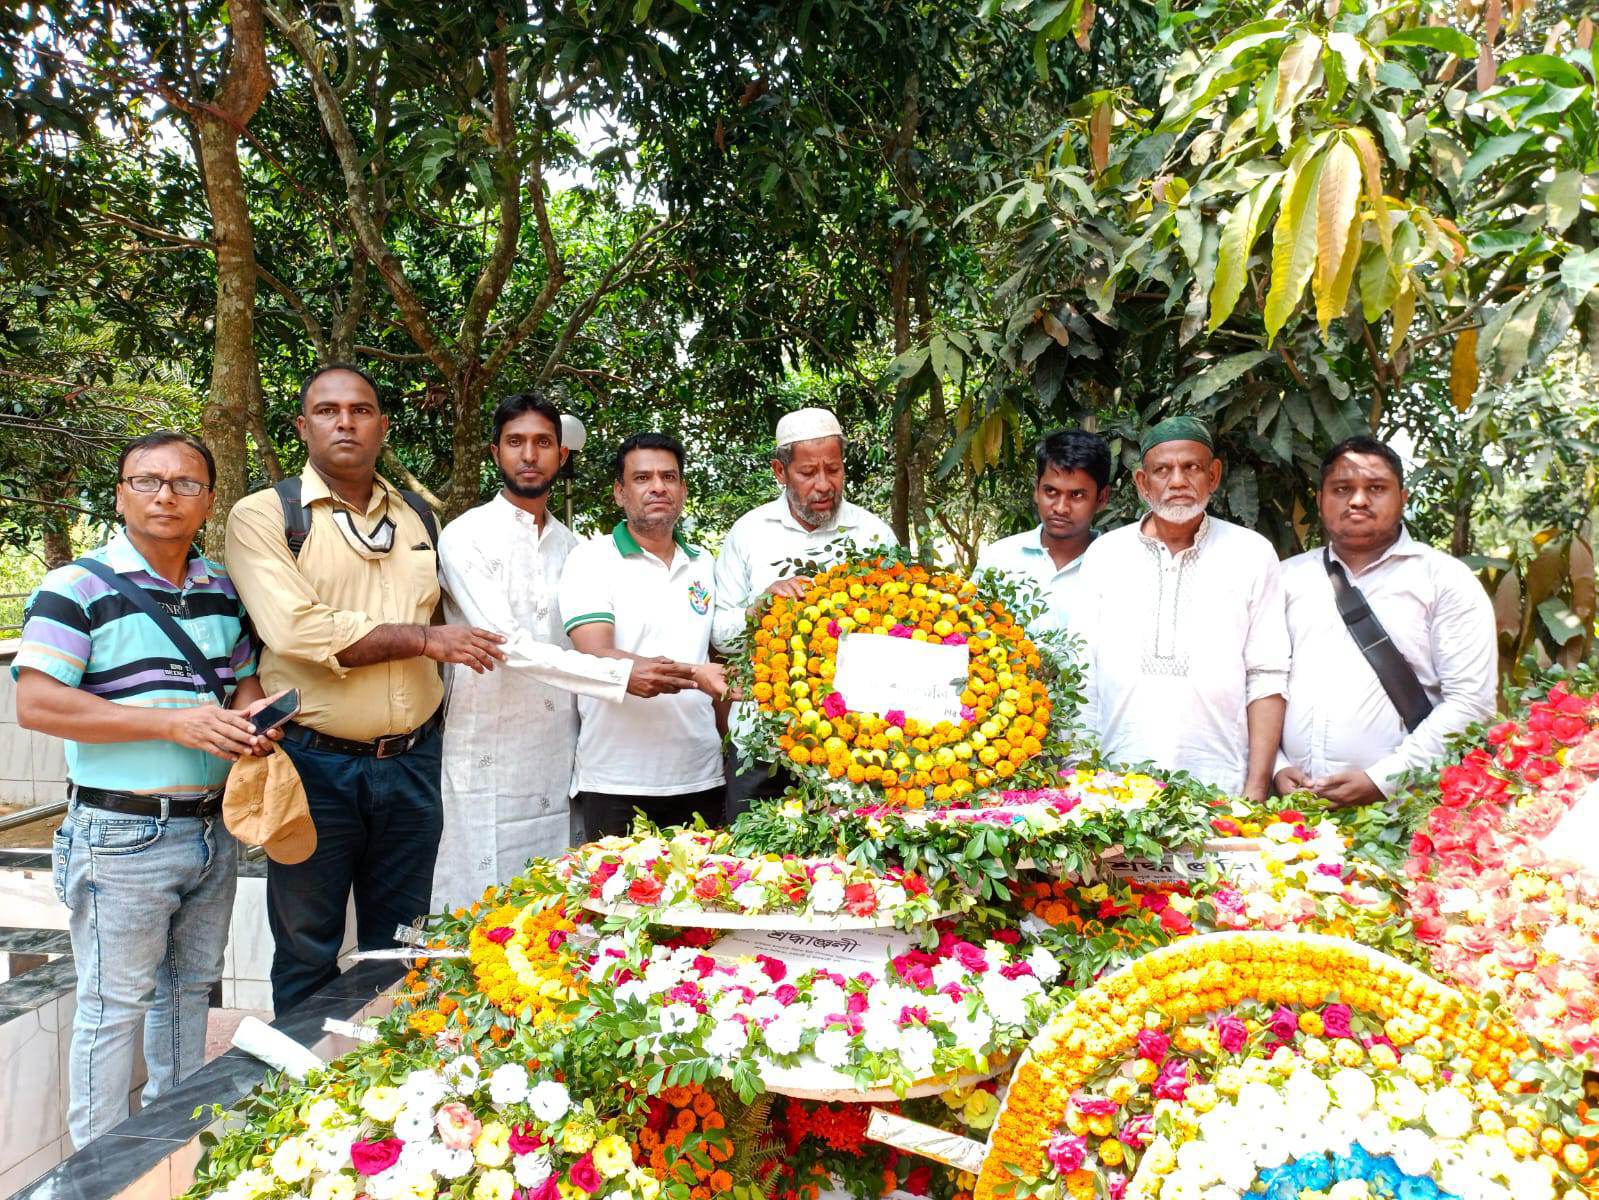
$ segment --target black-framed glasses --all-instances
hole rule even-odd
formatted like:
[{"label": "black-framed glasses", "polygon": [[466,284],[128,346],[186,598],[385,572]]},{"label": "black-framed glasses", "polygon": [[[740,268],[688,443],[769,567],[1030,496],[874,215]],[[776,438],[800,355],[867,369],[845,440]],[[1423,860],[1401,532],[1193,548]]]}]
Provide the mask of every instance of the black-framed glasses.
[{"label": "black-framed glasses", "polygon": [[211,488],[210,484],[190,478],[167,479],[163,477],[151,475],[123,476],[120,481],[126,483],[133,491],[144,494],[158,494],[164,485],[170,488],[174,494],[181,497],[192,498]]}]

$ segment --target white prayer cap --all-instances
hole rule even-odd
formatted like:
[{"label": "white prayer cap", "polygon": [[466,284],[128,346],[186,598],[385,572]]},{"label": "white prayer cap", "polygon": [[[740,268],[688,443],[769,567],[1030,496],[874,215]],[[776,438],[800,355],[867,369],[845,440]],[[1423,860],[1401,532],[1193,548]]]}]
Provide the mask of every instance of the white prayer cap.
[{"label": "white prayer cap", "polygon": [[775,443],[778,448],[800,442],[830,437],[844,438],[843,430],[836,416],[827,409],[812,407],[785,414],[776,425]]}]

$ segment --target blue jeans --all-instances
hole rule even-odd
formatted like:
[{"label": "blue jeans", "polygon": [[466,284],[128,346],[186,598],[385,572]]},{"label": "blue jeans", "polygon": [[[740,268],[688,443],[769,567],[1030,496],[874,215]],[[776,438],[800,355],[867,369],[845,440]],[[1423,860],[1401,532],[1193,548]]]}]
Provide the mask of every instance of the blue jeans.
[{"label": "blue jeans", "polygon": [[77,1148],[128,1118],[135,1030],[143,1019],[147,1079],[143,1094],[145,1104],[203,1065],[210,991],[221,975],[236,885],[235,842],[219,818],[132,817],[74,804],[53,841],[56,893],[70,910],[69,929],[77,976],[76,1007],[69,1059],[69,1130]]},{"label": "blue jeans", "polygon": [[299,772],[317,834],[317,848],[306,861],[293,865],[268,863],[268,918],[274,941],[272,984],[274,1010],[282,1015],[338,976],[337,956],[344,937],[347,902],[353,891],[358,949],[395,947],[394,930],[429,912],[434,867],[443,827],[441,791],[442,732],[436,730],[406,753],[383,759],[318,750],[287,738],[281,743]]}]

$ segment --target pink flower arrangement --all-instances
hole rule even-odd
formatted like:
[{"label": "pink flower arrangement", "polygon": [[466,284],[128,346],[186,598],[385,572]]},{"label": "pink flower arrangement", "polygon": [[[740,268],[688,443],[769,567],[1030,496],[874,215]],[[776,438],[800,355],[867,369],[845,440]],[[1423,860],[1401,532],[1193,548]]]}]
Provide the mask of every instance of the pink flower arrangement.
[{"label": "pink flower arrangement", "polygon": [[849,711],[845,699],[840,692],[833,691],[823,698],[822,705],[823,715],[830,720],[836,720],[846,715]]}]

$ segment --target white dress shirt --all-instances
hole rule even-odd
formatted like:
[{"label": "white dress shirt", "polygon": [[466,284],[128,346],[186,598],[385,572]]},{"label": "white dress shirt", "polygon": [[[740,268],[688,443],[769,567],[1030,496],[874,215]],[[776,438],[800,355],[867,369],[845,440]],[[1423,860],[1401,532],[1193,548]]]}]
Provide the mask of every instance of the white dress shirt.
[{"label": "white dress shirt", "polygon": [[630,661],[592,656],[574,651],[561,623],[556,594],[567,558],[578,540],[557,518],[547,514],[543,531],[530,515],[500,496],[461,515],[441,532],[438,548],[447,620],[502,634],[505,661],[481,675],[463,666],[452,666],[443,749],[442,790],[444,825],[434,876],[434,908],[458,907],[479,899],[485,888],[519,873],[529,858],[558,856],[572,843],[569,802],[578,729],[576,694],[612,703],[622,700],[632,666]]},{"label": "white dress shirt", "polygon": [[735,654],[743,641],[749,605],[773,583],[792,573],[783,565],[796,558],[830,565],[838,559],[837,544],[848,540],[858,548],[893,546],[897,541],[890,527],[881,519],[848,501],[841,501],[834,523],[808,531],[794,516],[784,495],[745,514],[734,523],[717,554],[713,643],[722,653]]},{"label": "white dress shirt", "polygon": [[1388,796],[1404,770],[1426,766],[1443,755],[1445,738],[1493,714],[1498,676],[1496,630],[1490,598],[1466,565],[1402,532],[1396,543],[1360,572],[1343,564],[1352,585],[1359,589],[1396,648],[1413,669],[1434,710],[1410,734],[1339,614],[1320,548],[1284,562],[1283,576],[1292,658],[1282,749],[1277,770],[1292,764],[1313,777],[1359,768]]},{"label": "white dress shirt", "polygon": [[1085,597],[1087,690],[1087,723],[1098,732],[1105,757],[1115,763],[1150,762],[1166,770],[1182,770],[1217,788],[1237,793],[1246,781],[1248,763],[1247,704],[1285,691],[1290,661],[1279,566],[1273,547],[1257,533],[1207,515],[1198,526],[1193,545],[1173,554],[1162,541],[1144,534],[1141,522],[1099,536],[1084,556],[1082,588]]},{"label": "white dress shirt", "polygon": [[1043,526],[999,540],[984,547],[977,558],[977,569],[995,569],[1035,586],[1047,610],[1030,624],[1036,633],[1059,631],[1079,632],[1073,626],[1084,601],[1081,569],[1087,551],[1058,568],[1043,543]]}]

